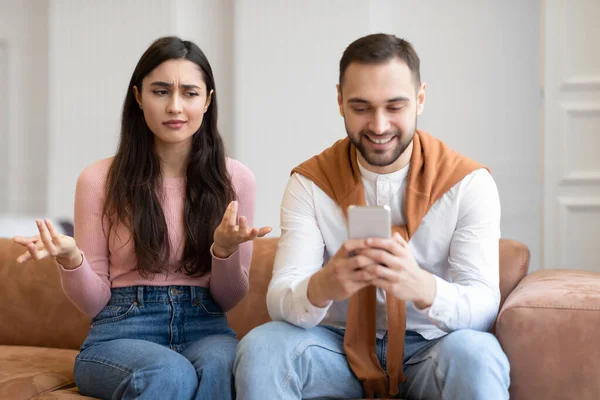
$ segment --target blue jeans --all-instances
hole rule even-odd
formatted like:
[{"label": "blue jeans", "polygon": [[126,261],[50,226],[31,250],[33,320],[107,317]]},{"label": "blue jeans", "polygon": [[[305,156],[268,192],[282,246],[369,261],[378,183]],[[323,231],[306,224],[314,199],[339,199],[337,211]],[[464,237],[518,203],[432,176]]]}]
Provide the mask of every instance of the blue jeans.
[{"label": "blue jeans", "polygon": [[141,286],[112,289],[110,302],[92,321],[91,330],[76,359],[74,374],[76,383],[82,394],[105,399],[231,399],[235,397],[233,385],[232,369],[237,343],[234,332],[229,328],[225,315],[215,302],[206,288],[183,286]]},{"label": "blue jeans", "polygon": [[[254,329],[240,341],[234,367],[235,382],[239,400],[335,398],[359,398],[364,395],[361,383],[351,370],[347,362],[343,346],[343,330],[321,326],[309,329],[303,329],[284,322],[271,322]],[[400,398],[413,399],[482,399],[489,400],[509,398],[509,363],[497,340],[492,334],[470,330],[458,330],[436,340],[427,340],[417,333],[406,332],[404,367],[407,381],[399,386]],[[377,353],[382,367],[386,369],[387,336],[377,342]]]}]

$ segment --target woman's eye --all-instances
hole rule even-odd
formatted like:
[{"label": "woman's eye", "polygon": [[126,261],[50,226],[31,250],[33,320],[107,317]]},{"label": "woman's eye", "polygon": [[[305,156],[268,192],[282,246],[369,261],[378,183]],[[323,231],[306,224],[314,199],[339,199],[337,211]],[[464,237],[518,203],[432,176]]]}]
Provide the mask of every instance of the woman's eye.
[{"label": "woman's eye", "polygon": [[187,95],[190,97],[198,96],[198,93],[194,92],[187,92]]},{"label": "woman's eye", "polygon": [[166,90],[154,90],[153,93],[160,96],[168,94],[168,91]]}]

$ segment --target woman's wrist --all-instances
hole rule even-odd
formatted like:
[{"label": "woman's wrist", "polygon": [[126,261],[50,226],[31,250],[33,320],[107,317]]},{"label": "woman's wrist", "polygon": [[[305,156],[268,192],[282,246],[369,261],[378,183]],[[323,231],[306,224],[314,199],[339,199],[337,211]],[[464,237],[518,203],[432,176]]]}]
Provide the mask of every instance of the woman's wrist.
[{"label": "woman's wrist", "polygon": [[73,252],[72,252],[66,256],[57,256],[56,261],[65,269],[70,270],[78,268],[82,264],[83,260],[83,256],[80,249],[76,247]]},{"label": "woman's wrist", "polygon": [[232,248],[226,248],[222,247],[215,243],[214,242],[212,252],[213,250],[213,255],[218,258],[222,258],[224,259],[229,257],[234,253],[236,252],[239,246],[235,246]]}]

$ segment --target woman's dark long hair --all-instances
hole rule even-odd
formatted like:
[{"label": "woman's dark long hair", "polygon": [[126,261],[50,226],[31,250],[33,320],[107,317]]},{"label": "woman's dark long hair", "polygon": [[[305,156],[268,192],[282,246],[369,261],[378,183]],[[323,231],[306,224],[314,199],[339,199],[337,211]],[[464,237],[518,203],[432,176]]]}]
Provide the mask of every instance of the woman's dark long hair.
[{"label": "woman's dark long hair", "polygon": [[190,276],[200,276],[210,271],[211,265],[210,247],[213,241],[214,232],[221,220],[228,203],[236,197],[226,167],[224,145],[217,128],[217,99],[212,69],[205,55],[194,43],[175,37],[164,37],[155,41],[141,57],[134,71],[127,90],[122,115],[120,142],[108,174],[104,214],[114,223],[121,223],[128,227],[134,240],[135,255],[137,260],[136,268],[142,276],[169,271],[170,245],[165,218],[159,200],[162,178],[159,160],[154,148],[154,135],[147,126],[142,111],[136,101],[133,89],[135,85],[141,93],[143,79],[163,62],[173,59],[186,59],[198,65],[203,76],[207,95],[212,91],[212,100],[199,129],[193,136],[186,174],[187,179],[184,210],[185,248],[177,270],[183,270]]}]

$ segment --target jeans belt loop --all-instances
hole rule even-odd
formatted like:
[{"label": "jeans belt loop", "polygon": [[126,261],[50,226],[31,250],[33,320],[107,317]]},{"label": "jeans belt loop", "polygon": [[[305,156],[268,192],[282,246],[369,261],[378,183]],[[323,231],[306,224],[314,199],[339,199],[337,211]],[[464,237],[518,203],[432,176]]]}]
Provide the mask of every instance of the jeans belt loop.
[{"label": "jeans belt loop", "polygon": [[138,286],[137,291],[137,300],[139,308],[144,306],[144,286]]}]

